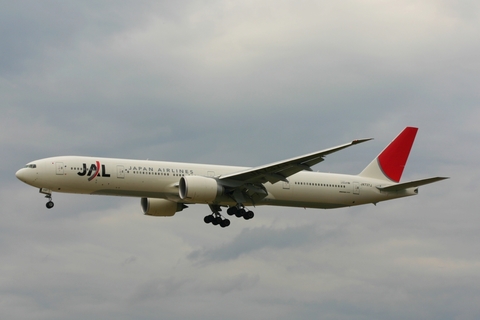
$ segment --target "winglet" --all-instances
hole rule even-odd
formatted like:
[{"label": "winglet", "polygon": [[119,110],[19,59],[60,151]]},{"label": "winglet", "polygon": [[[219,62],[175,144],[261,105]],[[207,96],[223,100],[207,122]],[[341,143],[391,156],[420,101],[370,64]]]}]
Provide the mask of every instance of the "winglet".
[{"label": "winglet", "polygon": [[367,167],[359,175],[363,176],[392,181],[398,183],[400,180],[410,153],[411,148],[415,139],[418,129],[414,127],[406,127]]},{"label": "winglet", "polygon": [[368,141],[373,140],[373,138],[367,138],[365,139],[360,139],[354,140],[350,143],[353,145],[354,145]]}]

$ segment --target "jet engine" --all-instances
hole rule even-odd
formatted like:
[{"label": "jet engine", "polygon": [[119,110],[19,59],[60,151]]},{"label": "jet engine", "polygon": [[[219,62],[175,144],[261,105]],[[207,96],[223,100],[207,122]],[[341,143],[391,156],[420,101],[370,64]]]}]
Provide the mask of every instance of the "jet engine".
[{"label": "jet engine", "polygon": [[186,207],[184,204],[164,199],[150,198],[142,198],[141,203],[142,209],[145,215],[154,216],[173,216],[177,212],[181,211]]},{"label": "jet engine", "polygon": [[179,186],[179,195],[181,199],[188,202],[201,203],[211,203],[219,196],[223,193],[224,189],[214,178],[201,176],[185,176],[180,179]]}]

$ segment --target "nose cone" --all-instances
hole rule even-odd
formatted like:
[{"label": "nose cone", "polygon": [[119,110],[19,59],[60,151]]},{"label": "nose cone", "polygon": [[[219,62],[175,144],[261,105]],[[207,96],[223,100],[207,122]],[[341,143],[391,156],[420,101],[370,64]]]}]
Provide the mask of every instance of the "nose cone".
[{"label": "nose cone", "polygon": [[27,168],[22,168],[16,172],[16,177],[23,182],[30,185],[34,186],[38,178],[38,174],[35,169]]},{"label": "nose cone", "polygon": [[27,173],[25,168],[21,168],[23,169],[18,170],[15,175],[16,175],[17,178],[22,181],[26,183],[27,183]]}]

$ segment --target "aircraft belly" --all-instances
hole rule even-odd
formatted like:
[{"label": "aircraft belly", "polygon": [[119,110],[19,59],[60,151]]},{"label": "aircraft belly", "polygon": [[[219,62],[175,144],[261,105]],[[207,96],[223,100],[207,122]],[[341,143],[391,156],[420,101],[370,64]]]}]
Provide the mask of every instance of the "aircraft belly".
[{"label": "aircraft belly", "polygon": [[294,207],[308,208],[325,209],[331,209],[336,208],[347,207],[348,205],[339,203],[335,203],[313,202],[298,201],[286,200],[280,200],[274,199],[276,200],[269,199],[271,200],[265,200],[258,204],[261,205],[281,206]]},{"label": "aircraft belly", "polygon": [[169,199],[174,200],[179,200],[179,197],[172,196],[172,194],[168,193],[153,191],[126,190],[108,189],[102,189],[89,193],[95,195],[106,195],[115,196],[136,197],[159,198]]}]

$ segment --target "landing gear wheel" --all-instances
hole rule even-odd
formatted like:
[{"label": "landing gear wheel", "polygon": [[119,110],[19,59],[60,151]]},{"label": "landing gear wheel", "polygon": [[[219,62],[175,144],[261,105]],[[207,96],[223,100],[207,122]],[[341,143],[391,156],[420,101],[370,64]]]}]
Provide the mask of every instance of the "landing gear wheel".
[{"label": "landing gear wheel", "polygon": [[244,216],[245,212],[245,209],[238,209],[236,213],[235,214],[236,217],[239,218],[243,216]]},{"label": "landing gear wheel", "polygon": [[230,225],[230,221],[229,219],[225,219],[220,222],[220,226],[223,228],[228,227]]},{"label": "landing gear wheel", "polygon": [[213,225],[219,225],[222,221],[221,217],[215,217],[212,222]]},{"label": "landing gear wheel", "polygon": [[238,209],[236,206],[231,206],[233,207],[229,207],[227,210],[227,214],[233,216],[231,215],[235,215],[237,213]]},{"label": "landing gear wheel", "polygon": [[[205,217],[204,218],[204,222],[208,224],[208,223],[212,223],[214,225],[219,225],[223,228],[228,227],[230,224],[230,220],[225,218],[220,214],[221,208],[219,205],[209,205],[212,211],[212,214]],[[230,212],[232,212],[231,209]]]},{"label": "landing gear wheel", "polygon": [[208,215],[204,217],[204,222],[207,224],[211,223],[213,221],[214,217],[212,215]]},{"label": "landing gear wheel", "polygon": [[54,207],[54,203],[51,201],[49,201],[46,203],[46,207],[49,209],[53,208]]},{"label": "landing gear wheel", "polygon": [[252,219],[254,217],[254,213],[251,211],[247,211],[244,215],[244,219],[247,220]]}]

